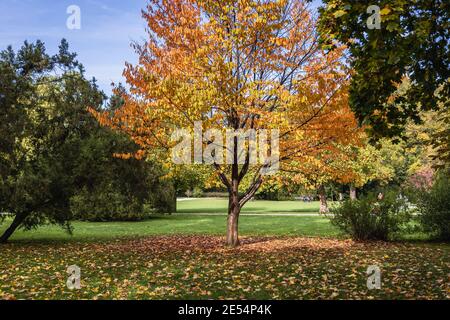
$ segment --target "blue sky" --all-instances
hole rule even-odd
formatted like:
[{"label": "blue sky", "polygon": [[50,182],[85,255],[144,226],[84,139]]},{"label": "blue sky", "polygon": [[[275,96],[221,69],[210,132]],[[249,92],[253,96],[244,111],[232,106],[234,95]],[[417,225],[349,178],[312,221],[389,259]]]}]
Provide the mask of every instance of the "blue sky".
[{"label": "blue sky", "polygon": [[[33,41],[40,39],[45,41],[48,52],[54,54],[61,39],[66,38],[69,42],[71,50],[78,54],[78,59],[85,65],[88,77],[95,76],[100,87],[107,93],[111,92],[110,82],[123,82],[122,73],[125,61],[134,62],[138,59],[130,45],[133,40],[140,41],[145,35],[145,23],[141,16],[140,10],[145,7],[146,0],[7,0],[0,0],[0,50],[12,45],[16,50],[26,40]],[[66,26],[66,22],[69,16],[66,12],[69,5],[78,5],[81,10],[81,30],[69,30]]]},{"label": "blue sky", "polygon": [[[0,0],[0,50],[12,45],[17,50],[25,40],[32,41],[39,39],[45,42],[49,53],[54,53],[61,39],[66,38],[69,42],[71,50],[77,52],[79,61],[83,63],[86,68],[87,76],[91,77],[95,76],[101,89],[107,94],[111,93],[111,82],[123,82],[122,73],[126,61],[133,63],[138,59],[130,45],[131,41],[139,41],[145,37],[145,23],[141,16],[141,9],[145,7],[146,0]],[[66,12],[69,5],[78,5],[81,10],[81,30],[69,30],[66,26],[66,22],[69,16]]]}]

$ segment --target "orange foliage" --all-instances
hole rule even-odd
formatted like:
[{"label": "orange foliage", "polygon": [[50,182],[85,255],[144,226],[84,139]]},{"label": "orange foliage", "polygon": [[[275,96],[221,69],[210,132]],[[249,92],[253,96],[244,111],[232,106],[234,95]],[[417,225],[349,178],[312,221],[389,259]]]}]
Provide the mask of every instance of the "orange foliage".
[{"label": "orange foliage", "polygon": [[[148,38],[146,43],[134,46],[140,58],[137,65],[127,64],[124,74],[130,87],[129,93],[124,95],[125,105],[116,111],[112,118],[107,114],[95,114],[101,123],[125,132],[146,152],[158,149],[168,151],[173,147],[170,138],[174,128],[192,128],[195,121],[202,121],[205,129],[278,129],[280,133],[280,157],[282,170],[295,166],[297,170],[308,170],[309,166],[302,166],[306,159],[318,158],[325,153],[336,154],[340,152],[338,146],[356,143],[359,139],[359,130],[354,117],[348,106],[348,89],[349,71],[343,57],[344,46],[331,52],[324,52],[320,47],[314,19],[303,1],[297,0],[151,0],[143,14],[148,26]],[[222,181],[229,188],[238,186],[246,173],[254,175],[253,182],[244,194],[242,206],[263,182],[261,167],[239,166],[240,174],[228,167],[216,165],[216,169]]]}]

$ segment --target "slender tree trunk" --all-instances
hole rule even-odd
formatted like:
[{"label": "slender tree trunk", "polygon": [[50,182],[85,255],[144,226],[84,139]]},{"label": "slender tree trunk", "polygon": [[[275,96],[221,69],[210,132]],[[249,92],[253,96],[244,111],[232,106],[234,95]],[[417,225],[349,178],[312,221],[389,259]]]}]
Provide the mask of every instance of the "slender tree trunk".
[{"label": "slender tree trunk", "polygon": [[325,187],[322,185],[320,185],[318,192],[319,190],[320,206],[320,213],[328,213],[329,211],[325,190]]},{"label": "slender tree trunk", "polygon": [[233,210],[228,216],[227,227],[227,235],[226,244],[231,247],[235,247],[239,245],[238,227],[239,217],[239,209],[240,211],[239,207],[237,210]]},{"label": "slender tree trunk", "polygon": [[11,236],[15,231],[21,224],[25,218],[27,216],[24,214],[16,214],[16,215],[13,221],[9,227],[8,227],[0,238],[0,243],[6,243]]},{"label": "slender tree trunk", "polygon": [[229,197],[228,218],[227,223],[227,231],[226,244],[231,247],[235,247],[239,245],[238,228],[239,216],[241,208],[239,202],[238,185],[238,181],[232,181],[232,188],[231,193]]},{"label": "slender tree trunk", "polygon": [[352,200],[356,200],[357,198],[357,192],[356,188],[352,185],[350,185],[350,199]]},{"label": "slender tree trunk", "polygon": [[341,192],[339,192],[339,201],[343,201],[344,199],[344,194]]}]

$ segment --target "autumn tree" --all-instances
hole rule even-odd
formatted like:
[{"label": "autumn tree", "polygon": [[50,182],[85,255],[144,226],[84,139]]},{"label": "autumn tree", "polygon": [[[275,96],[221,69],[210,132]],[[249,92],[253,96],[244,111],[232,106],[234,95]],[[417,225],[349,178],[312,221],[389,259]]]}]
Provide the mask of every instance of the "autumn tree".
[{"label": "autumn tree", "polygon": [[370,182],[379,181],[381,185],[387,185],[395,175],[395,168],[393,167],[397,154],[393,152],[391,153],[385,152],[388,150],[387,146],[393,146],[388,140],[384,140],[384,145],[378,148],[368,143],[364,146],[349,151],[354,153],[354,157],[346,164],[353,172],[353,178],[350,183],[350,198],[354,201],[357,197],[357,189],[363,187]]},{"label": "autumn tree", "polygon": [[[283,167],[284,178],[295,184],[303,186],[305,189],[314,191],[317,193],[320,203],[319,213],[327,213],[329,210],[326,191],[327,187],[332,184],[349,184],[358,177],[353,167],[349,165],[354,159],[354,153],[349,151],[357,148],[357,144],[343,146],[335,145],[333,152],[325,150],[320,154],[303,158],[300,164],[294,160],[287,166]],[[356,138],[354,142],[359,142]]]},{"label": "autumn tree", "polygon": [[[450,47],[449,26],[450,2],[446,0],[383,0],[379,1],[365,0],[324,0],[320,12],[319,27],[322,42],[331,48],[336,40],[348,45],[354,75],[351,82],[350,97],[350,104],[359,120],[369,125],[373,137],[396,136],[402,133],[409,120],[420,121],[419,111],[438,110],[441,103],[449,108],[448,96],[450,96]],[[406,75],[411,79],[411,85],[405,94],[398,96],[395,104],[388,102]],[[374,18],[379,18],[379,27],[374,24]],[[400,103],[403,107],[399,108]]]},{"label": "autumn tree", "polygon": [[[246,139],[244,156],[240,158],[238,137],[231,138],[226,164],[220,161],[218,152],[211,153],[213,161],[209,162],[218,178],[227,188],[229,195],[227,234],[227,245],[238,246],[238,222],[241,209],[255,194],[265,180],[265,175],[272,167],[289,165],[294,161],[301,164],[303,158],[326,151],[334,153],[334,143],[346,144],[352,141],[356,123],[347,103],[348,69],[342,57],[343,47],[328,53],[320,48],[314,19],[303,1],[297,0],[258,1],[254,0],[151,0],[143,14],[148,26],[148,38],[145,43],[133,45],[140,57],[137,65],[127,64],[124,74],[130,87],[129,93],[124,95],[125,104],[112,115],[93,112],[101,123],[127,133],[142,149],[135,154],[123,156],[142,158],[155,153],[171,164],[171,151],[178,142],[170,139],[175,129],[186,128],[192,131],[197,121],[201,121],[203,130],[216,129],[216,136],[203,139],[203,148],[214,144],[224,145],[217,132],[251,130],[278,132],[278,150],[272,148],[276,143],[260,137],[259,142],[270,150],[256,164],[251,162],[251,144]],[[248,188],[243,189],[243,178],[250,180]],[[273,156],[278,156],[276,161],[267,161]]]}]

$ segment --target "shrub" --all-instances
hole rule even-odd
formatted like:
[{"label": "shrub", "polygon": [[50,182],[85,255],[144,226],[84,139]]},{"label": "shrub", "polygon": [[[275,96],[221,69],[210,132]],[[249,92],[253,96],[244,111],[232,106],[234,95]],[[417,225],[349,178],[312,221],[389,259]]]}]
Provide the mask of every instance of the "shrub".
[{"label": "shrub", "polygon": [[203,197],[204,193],[202,189],[198,187],[195,187],[193,191],[193,197],[195,198],[199,198]]},{"label": "shrub", "polygon": [[450,175],[448,172],[438,174],[436,179],[430,190],[418,189],[416,193],[417,196],[415,200],[419,214],[419,220],[425,232],[430,233],[435,238],[442,240],[450,240]]},{"label": "shrub", "polygon": [[171,214],[176,212],[176,192],[174,186],[170,182],[166,181],[161,181],[158,187],[154,189],[151,195],[151,203],[153,208],[156,213],[161,214]]},{"label": "shrub", "polygon": [[84,187],[82,190],[75,195],[71,197],[70,203],[71,205],[71,211],[75,219],[90,221],[138,221],[144,219],[146,216],[143,203],[134,197],[128,197],[111,188],[101,189],[90,192]]},{"label": "shrub", "polygon": [[206,192],[204,192],[203,196],[206,198],[228,198],[229,195],[228,192],[210,191]]},{"label": "shrub", "polygon": [[294,200],[294,196],[290,194],[285,190],[279,189],[265,189],[260,191],[255,195],[255,199],[260,200],[281,201],[289,201]]},{"label": "shrub", "polygon": [[330,219],[332,223],[355,240],[361,241],[370,240],[388,240],[396,233],[401,230],[402,226],[407,224],[410,218],[409,210],[404,198],[400,196],[398,192],[388,192],[381,201],[375,193],[371,193],[357,200],[345,200],[338,206],[331,209]]}]

